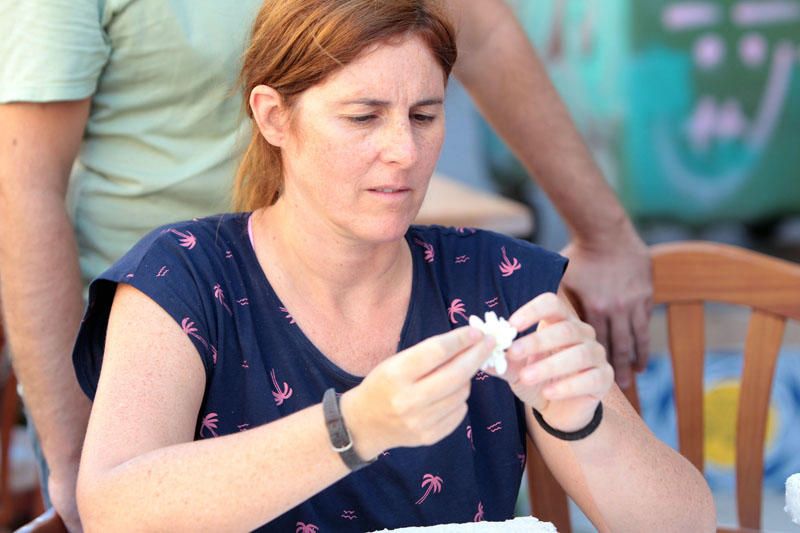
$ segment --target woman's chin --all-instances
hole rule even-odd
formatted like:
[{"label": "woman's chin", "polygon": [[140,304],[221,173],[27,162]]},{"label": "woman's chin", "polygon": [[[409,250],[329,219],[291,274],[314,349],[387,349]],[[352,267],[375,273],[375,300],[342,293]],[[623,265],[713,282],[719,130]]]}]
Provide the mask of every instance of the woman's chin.
[{"label": "woman's chin", "polygon": [[404,217],[382,217],[365,222],[353,228],[353,234],[357,239],[378,244],[396,241],[403,239],[409,227],[413,221],[413,217],[406,216]]}]

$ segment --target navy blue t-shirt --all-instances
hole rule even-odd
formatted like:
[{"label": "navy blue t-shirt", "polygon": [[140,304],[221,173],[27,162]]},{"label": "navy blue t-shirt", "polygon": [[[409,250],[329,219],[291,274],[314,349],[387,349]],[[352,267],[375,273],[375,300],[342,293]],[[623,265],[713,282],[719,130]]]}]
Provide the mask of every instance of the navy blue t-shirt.
[{"label": "navy blue t-shirt", "polygon": [[[277,296],[259,265],[248,235],[249,213],[222,215],[176,224],[153,231],[91,285],[89,303],[73,355],[78,380],[88,396],[94,398],[101,367],[109,313],[117,282],[131,284],[164,308],[194,343],[207,373],[205,392],[196,422],[195,439],[213,438],[265,424],[321,402],[324,391],[332,387],[342,394],[362,381],[335,365],[309,341]],[[453,433],[433,446],[391,449],[381,455],[375,463],[344,478],[261,528],[265,531],[357,531],[482,520],[500,521],[512,518],[525,461],[525,411],[505,381],[480,372],[473,378],[467,417]],[[405,235],[413,257],[412,292],[398,351],[467,323],[468,316],[492,311],[505,318],[540,293],[557,290],[567,259],[531,244],[494,233],[472,229],[412,226]],[[313,467],[312,456],[302,468]]]}]

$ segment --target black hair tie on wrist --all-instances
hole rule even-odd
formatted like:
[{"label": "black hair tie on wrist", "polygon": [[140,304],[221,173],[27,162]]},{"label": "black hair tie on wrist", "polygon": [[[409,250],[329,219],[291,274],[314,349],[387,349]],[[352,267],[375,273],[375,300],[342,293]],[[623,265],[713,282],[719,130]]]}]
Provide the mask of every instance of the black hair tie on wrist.
[{"label": "black hair tie on wrist", "polygon": [[568,441],[575,441],[583,439],[589,436],[596,430],[602,420],[603,410],[602,402],[598,403],[593,417],[589,423],[583,428],[573,432],[565,432],[552,427],[544,419],[539,411],[532,407],[533,415],[541,427],[549,434],[561,440]]}]

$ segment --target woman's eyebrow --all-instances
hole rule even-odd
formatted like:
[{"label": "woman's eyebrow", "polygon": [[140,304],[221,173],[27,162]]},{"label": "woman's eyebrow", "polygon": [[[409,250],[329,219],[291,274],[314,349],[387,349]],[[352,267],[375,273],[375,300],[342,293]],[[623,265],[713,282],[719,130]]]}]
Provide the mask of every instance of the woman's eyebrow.
[{"label": "woman's eyebrow", "polygon": [[[348,100],[338,102],[342,105],[363,105],[373,107],[390,107],[391,102],[383,100],[368,98],[358,98],[360,99]],[[427,98],[414,103],[412,107],[418,107],[436,105],[443,105],[443,98]]]}]

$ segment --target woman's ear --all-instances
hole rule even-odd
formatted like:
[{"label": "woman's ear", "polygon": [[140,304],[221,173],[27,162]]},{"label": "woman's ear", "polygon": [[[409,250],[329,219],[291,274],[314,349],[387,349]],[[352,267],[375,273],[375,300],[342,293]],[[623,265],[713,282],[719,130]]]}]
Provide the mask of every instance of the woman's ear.
[{"label": "woman's ear", "polygon": [[278,147],[282,146],[288,123],[288,111],[280,94],[274,89],[266,85],[258,85],[250,93],[249,103],[256,124],[263,137],[272,145]]}]

